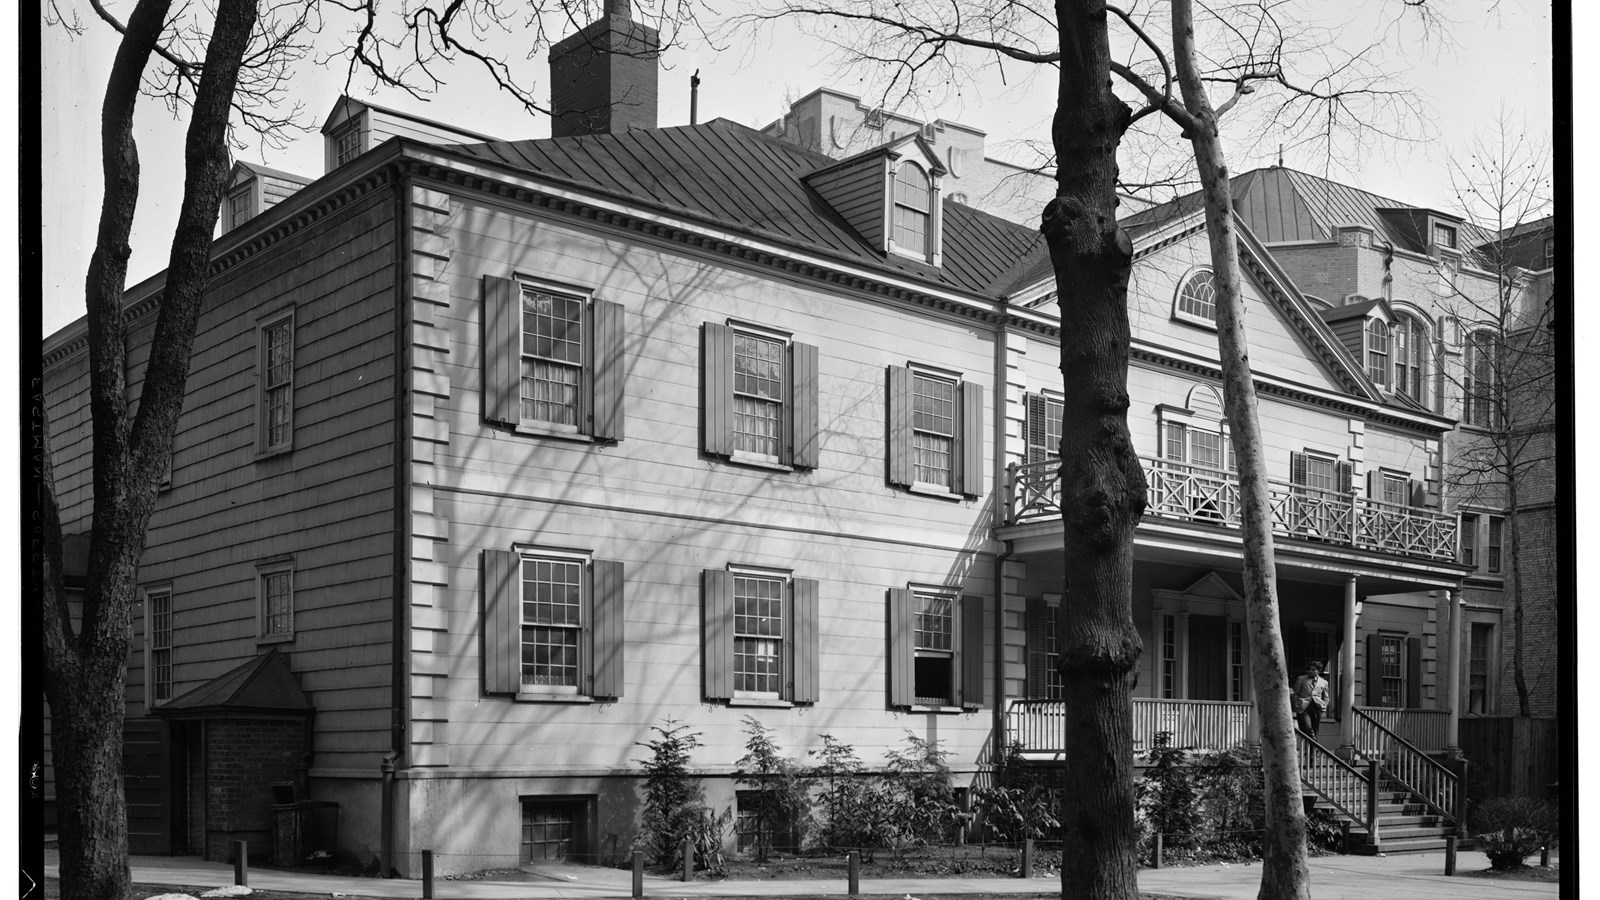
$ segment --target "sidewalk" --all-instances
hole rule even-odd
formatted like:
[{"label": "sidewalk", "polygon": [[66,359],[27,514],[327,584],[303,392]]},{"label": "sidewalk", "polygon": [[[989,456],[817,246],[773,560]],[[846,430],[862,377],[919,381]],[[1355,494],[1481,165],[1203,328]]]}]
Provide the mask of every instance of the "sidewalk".
[{"label": "sidewalk", "polygon": [[[1558,884],[1443,875],[1443,852],[1382,857],[1336,856],[1313,858],[1310,862],[1312,895],[1319,900],[1369,900],[1380,896],[1411,900],[1456,900],[1469,895],[1474,900],[1526,900],[1559,895]],[[630,871],[584,866],[559,866],[548,881],[503,882],[435,880],[434,897],[443,900],[558,900],[562,898],[625,898],[631,895]],[[1140,891],[1203,900],[1255,900],[1259,891],[1260,863],[1141,869],[1138,876]],[[251,888],[344,897],[421,898],[421,881],[344,877],[256,868],[247,873]],[[845,881],[710,881],[687,884],[666,878],[646,876],[644,895],[652,898],[846,896]],[[1055,878],[973,878],[969,879],[862,879],[861,894],[919,898],[947,894],[1042,895],[1060,891]],[[133,883],[219,887],[233,884],[233,866],[189,857],[130,857]],[[1489,868],[1485,854],[1475,852],[1458,853],[1457,873],[1474,872]],[[56,851],[46,851],[45,873],[54,878],[58,872]]]}]

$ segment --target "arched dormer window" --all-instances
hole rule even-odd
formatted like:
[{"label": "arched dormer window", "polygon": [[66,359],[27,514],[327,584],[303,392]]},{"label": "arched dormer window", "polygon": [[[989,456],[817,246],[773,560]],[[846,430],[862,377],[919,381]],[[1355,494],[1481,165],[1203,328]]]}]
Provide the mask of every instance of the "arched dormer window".
[{"label": "arched dormer window", "polygon": [[1424,366],[1428,344],[1427,328],[1418,318],[1402,314],[1398,318],[1392,330],[1392,348],[1394,359],[1394,388],[1397,393],[1403,394],[1420,403],[1425,403]]},{"label": "arched dormer window", "polygon": [[931,183],[927,174],[916,164],[907,161],[901,163],[896,173],[893,207],[893,243],[896,249],[925,259],[930,255],[931,217]]},{"label": "arched dormer window", "polygon": [[1367,321],[1365,332],[1366,340],[1367,372],[1374,383],[1382,386],[1389,385],[1390,350],[1390,332],[1388,324],[1381,319],[1373,317]]},{"label": "arched dormer window", "polygon": [[1215,290],[1212,273],[1208,268],[1196,270],[1182,282],[1175,301],[1174,317],[1188,322],[1214,327],[1216,320]]}]

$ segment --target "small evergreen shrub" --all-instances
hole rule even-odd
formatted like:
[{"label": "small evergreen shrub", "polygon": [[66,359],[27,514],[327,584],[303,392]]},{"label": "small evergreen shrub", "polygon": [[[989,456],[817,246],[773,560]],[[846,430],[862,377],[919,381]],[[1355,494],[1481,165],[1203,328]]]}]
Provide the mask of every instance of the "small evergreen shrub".
[{"label": "small evergreen shrub", "polygon": [[889,792],[864,773],[864,767],[852,747],[825,733],[821,735],[824,748],[812,752],[818,759],[810,773],[820,786],[815,806],[819,844],[828,849],[859,850],[864,861],[872,861],[876,849],[893,846],[895,830],[892,819]]},{"label": "small evergreen shrub", "polygon": [[1188,756],[1184,749],[1171,747],[1171,732],[1162,731],[1153,736],[1150,754],[1151,763],[1136,791],[1136,803],[1143,811],[1151,834],[1161,834],[1166,850],[1181,850],[1196,846],[1200,820],[1197,793],[1191,768],[1186,765]]},{"label": "small evergreen shrub", "polygon": [[1054,780],[1045,772],[1029,766],[1022,756],[1023,746],[1014,741],[1008,746],[1005,754],[993,770],[993,784],[976,788],[973,797],[975,811],[979,814],[989,834],[998,840],[1016,842],[1031,838],[1036,840],[1057,839],[1060,835],[1059,813],[1061,800],[1058,775]]},{"label": "small evergreen shrub", "polygon": [[888,816],[894,835],[893,846],[897,849],[952,841],[961,816],[944,751],[939,749],[936,742],[927,741],[907,731],[905,748],[887,750],[887,775],[884,785]]},{"label": "small evergreen shrub", "polygon": [[655,740],[636,744],[652,751],[648,759],[638,760],[646,773],[645,798],[639,843],[655,866],[673,866],[678,860],[680,847],[686,838],[693,839],[697,869],[718,872],[722,867],[721,845],[728,818],[726,812],[719,816],[706,807],[701,783],[688,773],[691,752],[700,746],[700,734],[669,716],[664,725],[650,727],[658,735]]},{"label": "small evergreen shrub", "polygon": [[1559,835],[1559,815],[1554,805],[1548,802],[1523,797],[1489,799],[1480,804],[1470,817],[1470,830],[1478,844],[1488,856],[1493,869],[1514,869],[1522,867],[1527,857],[1543,847],[1554,845]]},{"label": "small evergreen shrub", "polygon": [[745,789],[741,801],[741,813],[751,815],[754,827],[752,849],[757,860],[766,861],[775,847],[774,835],[782,837],[782,849],[797,850],[804,838],[804,827],[811,806],[804,768],[781,753],[770,729],[753,717],[745,715],[746,754],[737,761],[736,782]]}]

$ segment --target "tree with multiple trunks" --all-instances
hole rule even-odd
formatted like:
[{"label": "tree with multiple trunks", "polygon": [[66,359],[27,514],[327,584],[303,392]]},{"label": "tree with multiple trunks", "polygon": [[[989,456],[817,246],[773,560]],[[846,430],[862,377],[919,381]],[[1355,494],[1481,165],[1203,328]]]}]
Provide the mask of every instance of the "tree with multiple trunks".
[{"label": "tree with multiple trunks", "polygon": [[[61,894],[69,900],[126,897],[129,887],[127,819],[121,768],[125,681],[140,558],[183,401],[194,336],[208,284],[212,239],[229,171],[230,144],[253,134],[271,144],[302,128],[296,106],[284,110],[288,80],[297,68],[312,64],[344,66],[347,87],[358,79],[418,96],[433,91],[449,67],[475,67],[534,114],[549,112],[534,99],[532,79],[493,45],[515,40],[520,50],[547,45],[545,19],[562,28],[595,17],[601,6],[591,0],[422,0],[385,10],[377,0],[345,0],[327,5],[304,0],[227,0],[193,5],[164,0],[137,0],[123,13],[102,0],[89,0],[88,24],[59,0],[50,0],[46,22],[78,33],[88,27],[110,27],[120,36],[100,112],[103,190],[98,229],[85,281],[92,432],[92,523],[82,597],[70,605],[63,581],[62,528],[45,421],[41,495],[44,690],[50,709],[59,812]],[[188,119],[182,196],[160,295],[159,312],[136,413],[127,394],[124,302],[133,218],[142,187],[134,115],[141,100],[161,102]],[[695,0],[662,0],[634,7],[672,45],[684,28],[697,28]],[[338,40],[335,50],[318,52],[317,40]]]}]

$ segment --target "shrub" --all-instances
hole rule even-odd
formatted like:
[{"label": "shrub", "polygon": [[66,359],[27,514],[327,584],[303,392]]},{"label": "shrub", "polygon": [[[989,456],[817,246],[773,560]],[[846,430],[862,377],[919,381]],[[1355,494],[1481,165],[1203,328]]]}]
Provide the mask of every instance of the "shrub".
[{"label": "shrub", "polygon": [[979,787],[974,792],[974,806],[992,836],[1004,841],[1019,841],[1031,838],[1038,840],[1058,838],[1060,831],[1059,812],[1061,799],[1059,788],[1052,784],[1049,776],[1029,766],[1022,757],[1023,746],[1014,741],[994,769],[992,785]]},{"label": "shrub", "polygon": [[1165,847],[1175,849],[1195,846],[1200,819],[1193,773],[1187,765],[1187,751],[1170,746],[1172,733],[1163,731],[1153,737],[1150,755],[1151,763],[1137,789],[1137,805],[1143,809],[1152,834],[1162,834]]},{"label": "shrub", "polygon": [[1524,797],[1491,799],[1480,804],[1470,818],[1471,831],[1479,845],[1488,856],[1493,869],[1514,869],[1522,866],[1527,857],[1541,848],[1554,844],[1559,835],[1559,814],[1552,803]]},{"label": "shrub", "polygon": [[758,860],[766,861],[774,848],[773,833],[787,833],[789,849],[797,848],[803,840],[803,825],[809,814],[810,804],[804,769],[793,760],[783,756],[769,729],[752,716],[745,716],[746,754],[737,763],[736,782],[748,790],[741,802],[748,801],[747,813],[754,817],[755,837],[753,849]]},{"label": "shrub", "polygon": [[1195,764],[1191,773],[1195,796],[1195,826],[1199,834],[1197,839],[1210,855],[1229,857],[1255,857],[1260,855],[1262,833],[1265,826],[1264,786],[1259,751],[1243,746],[1208,754]]},{"label": "shrub", "polygon": [[829,848],[860,850],[864,861],[872,861],[875,849],[892,846],[895,830],[889,816],[890,801],[889,792],[863,773],[863,767],[852,746],[839,741],[830,734],[822,734],[823,749],[811,752],[819,758],[810,773],[821,785],[816,805],[820,843]]},{"label": "shrub", "polygon": [[[698,868],[720,869],[721,849],[721,831],[726,825],[727,815],[717,816],[706,807],[702,786],[688,771],[691,751],[700,746],[700,733],[669,717],[663,726],[650,726],[658,736],[656,740],[635,744],[651,749],[651,758],[639,761],[646,773],[645,800],[639,841],[654,865],[672,866],[683,841],[688,837],[694,841]],[[715,843],[709,841],[714,831]]]}]

